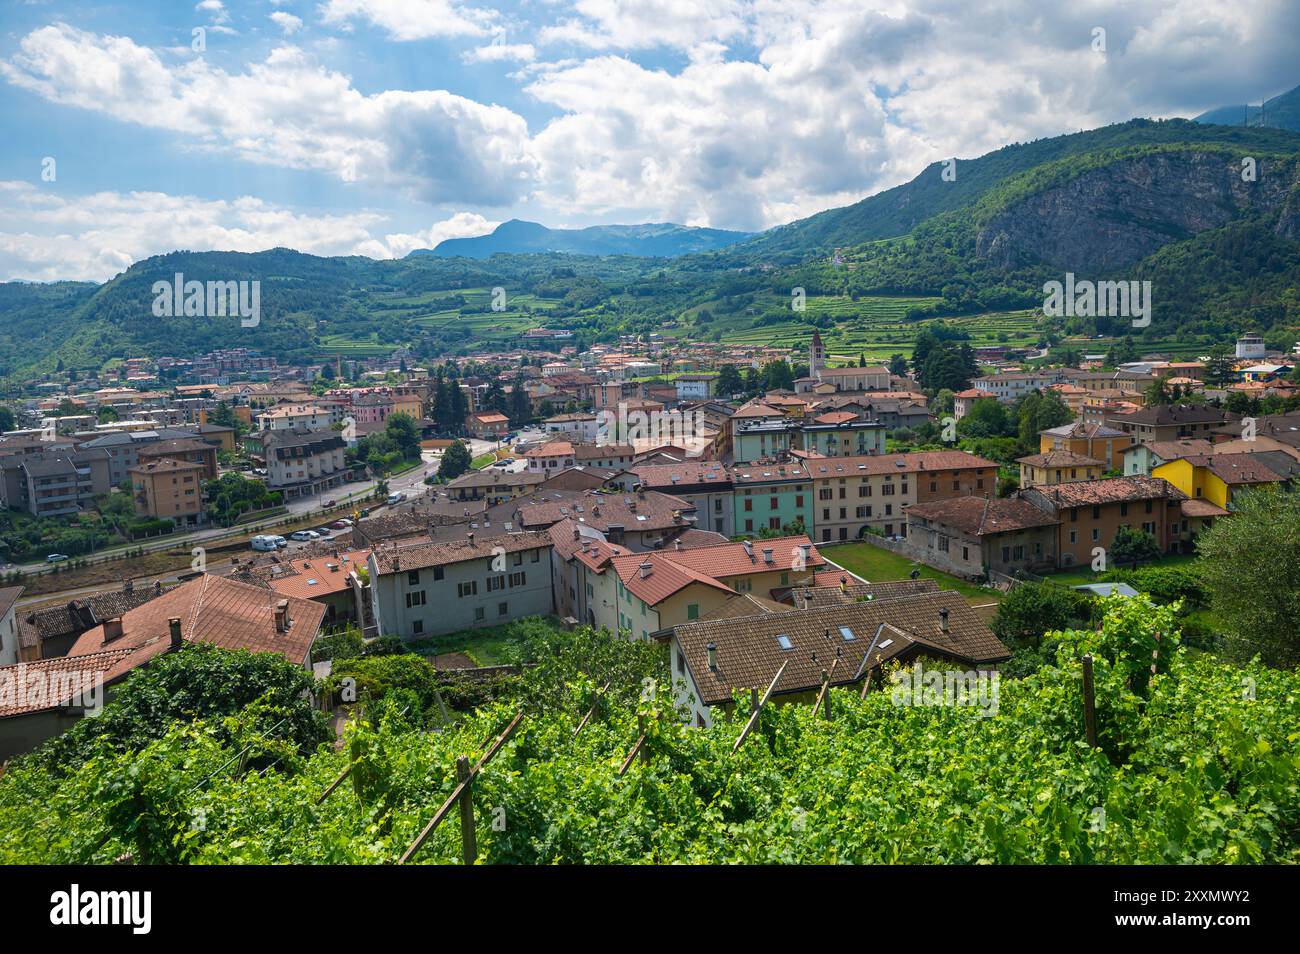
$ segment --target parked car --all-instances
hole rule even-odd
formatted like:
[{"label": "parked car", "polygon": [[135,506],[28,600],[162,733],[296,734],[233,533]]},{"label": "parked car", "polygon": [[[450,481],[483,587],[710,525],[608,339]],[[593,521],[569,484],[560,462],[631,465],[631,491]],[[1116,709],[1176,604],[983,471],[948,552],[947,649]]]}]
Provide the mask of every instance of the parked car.
[{"label": "parked car", "polygon": [[58,553],[52,553],[47,555],[46,560],[47,563],[56,563],[69,560],[69,555]]},{"label": "parked car", "polygon": [[322,505],[326,508],[332,508],[337,506],[335,499],[331,499],[327,501]]},{"label": "parked car", "polygon": [[496,468],[503,467],[507,467],[513,462],[509,459],[504,459],[493,462],[490,466]]},{"label": "parked car", "polygon": [[320,534],[312,530],[301,530],[295,532],[290,535],[290,539],[301,542],[306,542],[318,539],[320,538]]},{"label": "parked car", "polygon": [[283,549],[288,546],[288,542],[285,537],[278,535],[271,535],[267,538],[273,540],[278,549]]},{"label": "parked car", "polygon": [[270,536],[260,535],[252,538],[251,543],[252,549],[259,552],[267,552],[277,550],[278,546],[275,538]]},{"label": "parked car", "polygon": [[330,524],[330,528],[334,530],[345,530],[353,526],[353,522],[347,518],[342,518]]},{"label": "parked car", "polygon": [[404,499],[404,493],[400,492],[389,493],[387,500],[387,504],[392,505],[398,503]]}]

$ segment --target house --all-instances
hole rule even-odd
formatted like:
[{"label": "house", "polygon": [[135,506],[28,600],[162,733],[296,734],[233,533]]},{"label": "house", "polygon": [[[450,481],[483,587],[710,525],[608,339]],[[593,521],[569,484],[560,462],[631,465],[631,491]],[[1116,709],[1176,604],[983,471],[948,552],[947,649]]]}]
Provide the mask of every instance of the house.
[{"label": "house", "polygon": [[1017,495],[1055,518],[1057,522],[1055,549],[1058,567],[1090,566],[1101,550],[1109,550],[1119,526],[1127,526],[1152,534],[1161,550],[1170,551],[1178,546],[1185,531],[1180,504],[1188,497],[1170,482],[1156,477],[1131,476],[1072,482],[1020,490]]},{"label": "house", "polygon": [[545,419],[542,425],[544,431],[549,435],[561,436],[576,444],[593,443],[597,440],[598,430],[598,418],[596,414],[587,412],[576,412],[556,415]]},{"label": "house", "polygon": [[734,536],[734,487],[731,470],[719,462],[701,460],[689,462],[634,465],[616,479],[625,490],[641,489],[669,494],[685,501],[695,509],[697,526],[714,531],[728,537]]},{"label": "house", "polygon": [[992,668],[1012,655],[956,592],[937,592],[803,610],[678,624],[667,639],[676,703],[694,724],[705,727],[713,723],[712,707],[731,708],[736,690],[766,690],[778,672],[782,672],[772,691],[773,701],[812,703],[826,673],[832,687],[859,686],[866,679],[881,680],[883,666],[892,662],[907,663],[923,656],[977,669]]},{"label": "house", "polygon": [[461,539],[374,548],[368,560],[369,596],[377,635],[392,635],[409,640],[483,626],[496,625],[529,616],[550,615],[553,611],[551,538],[544,530],[477,536],[471,532]]},{"label": "house", "polygon": [[[228,649],[278,653],[297,665],[310,666],[310,649],[319,631],[326,608],[308,600],[285,598],[265,588],[205,574],[82,632],[65,655],[0,668],[0,759],[25,752],[63,731],[110,699],[113,687],[140,666],[165,653],[179,649],[187,642],[204,642]],[[32,685],[34,678],[47,690],[38,694],[6,692],[5,686]]]},{"label": "house", "polygon": [[297,553],[288,559],[276,556],[244,566],[229,578],[266,587],[284,597],[314,601],[326,607],[321,625],[331,627],[361,620],[354,589],[349,578],[355,568],[367,566],[370,550],[335,551],[303,555]]},{"label": "house", "polygon": [[202,484],[204,468],[201,464],[180,461],[166,457],[159,457],[140,464],[128,471],[132,481],[134,511],[137,516],[171,520],[178,526],[196,526],[204,521]]},{"label": "house", "polygon": [[449,482],[445,488],[451,500],[486,500],[490,507],[515,497],[533,492],[547,479],[545,475],[535,472],[503,472],[501,468],[488,467],[477,471],[471,470]]},{"label": "house", "polygon": [[1280,451],[1263,451],[1256,453],[1220,453],[1186,456],[1170,460],[1155,467],[1152,474],[1171,483],[1190,499],[1204,500],[1226,511],[1230,511],[1236,493],[1261,486],[1282,484],[1293,480],[1300,471],[1300,461]]},{"label": "house", "polygon": [[1103,472],[1108,469],[1105,461],[1076,454],[1068,450],[1053,450],[1045,453],[1024,457],[1017,460],[1020,465],[1020,488],[1078,480],[1091,480],[1100,478]]},{"label": "house", "polygon": [[20,658],[20,646],[17,610],[17,602],[24,590],[23,586],[0,587],[0,666],[15,664]]},{"label": "house", "polygon": [[968,414],[976,401],[989,398],[993,396],[987,391],[976,388],[968,388],[954,394],[953,415],[955,421],[959,421]]},{"label": "house", "polygon": [[1179,404],[1146,407],[1128,414],[1116,415],[1107,418],[1107,425],[1131,437],[1136,443],[1146,443],[1193,439],[1211,439],[1216,429],[1239,419],[1239,415],[1209,405]]},{"label": "house", "polygon": [[128,579],[120,590],[104,591],[75,598],[64,604],[40,609],[25,610],[17,614],[19,649],[19,661],[31,661],[65,655],[81,634],[108,619],[120,616],[162,593],[161,583],[156,582],[150,587],[136,588]]},{"label": "house", "polygon": [[1077,421],[1072,423],[1040,431],[1039,436],[1041,454],[1057,451],[1067,451],[1079,456],[1103,461],[1103,472],[1123,470],[1124,451],[1134,442],[1132,437],[1117,429],[1099,424],[1093,424]]},{"label": "house", "polygon": [[1215,452],[1211,441],[1202,438],[1173,441],[1156,441],[1145,444],[1133,444],[1124,451],[1124,475],[1150,476],[1155,468],[1169,461],[1188,456],[1207,455]]},{"label": "house", "polygon": [[498,412],[481,410],[470,413],[466,418],[465,427],[470,436],[486,440],[500,440],[507,436],[510,430],[507,416]]},{"label": "house", "polygon": [[825,562],[806,535],[735,543],[715,539],[693,547],[680,540],[660,551],[636,553],[613,545],[574,522],[551,530],[566,595],[559,605],[571,605],[574,618],[637,639],[646,639],[676,624],[710,614],[739,593],[768,599],[773,590],[806,583]]},{"label": "house", "polygon": [[923,593],[939,592],[940,588],[935,580],[923,577],[894,581],[865,582],[851,577],[846,572],[840,574],[838,580],[827,578],[835,575],[824,571],[816,574],[818,578],[813,586],[793,587],[779,594],[779,602],[799,610],[818,609],[855,603],[891,599]]},{"label": "house", "polygon": [[527,468],[529,472],[552,474],[574,465],[576,461],[573,443],[565,440],[553,440],[543,445],[530,449],[523,456],[527,463]]},{"label": "house", "polygon": [[1057,519],[1023,499],[965,496],[914,505],[908,511],[907,546],[913,558],[935,568],[969,578],[987,577],[993,572],[1012,576],[1019,570],[1041,570],[1056,567]]},{"label": "house", "polygon": [[813,525],[813,498],[811,472],[799,462],[769,464],[737,464],[732,471],[733,487],[733,528],[735,534],[754,535],[764,530],[779,531],[790,525],[802,526],[807,532]]},{"label": "house", "polygon": [[518,529],[540,531],[567,519],[572,519],[601,533],[611,543],[634,553],[660,548],[682,532],[695,526],[696,512],[689,502],[674,495],[641,490],[622,494],[593,491],[577,492],[552,492],[512,501],[510,520]]}]

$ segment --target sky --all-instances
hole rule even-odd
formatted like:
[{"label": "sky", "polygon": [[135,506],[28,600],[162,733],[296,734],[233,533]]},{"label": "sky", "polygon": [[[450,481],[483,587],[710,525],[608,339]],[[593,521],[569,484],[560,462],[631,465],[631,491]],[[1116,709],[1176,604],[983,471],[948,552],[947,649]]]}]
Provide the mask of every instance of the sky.
[{"label": "sky", "polygon": [[1056,4],[1046,0],[576,0],[238,0],[91,2],[76,0],[0,0],[0,280],[107,280],[141,258],[178,249],[254,251],[283,245],[314,254],[398,257],[446,238],[482,234],[512,217],[564,228],[606,223],[662,222],[756,231],[850,202],[910,179],[936,159],[975,157],[1000,146],[1143,117],[1191,116],[1219,105],[1259,101],[1300,84],[1300,3],[1295,0],[1085,0]]}]

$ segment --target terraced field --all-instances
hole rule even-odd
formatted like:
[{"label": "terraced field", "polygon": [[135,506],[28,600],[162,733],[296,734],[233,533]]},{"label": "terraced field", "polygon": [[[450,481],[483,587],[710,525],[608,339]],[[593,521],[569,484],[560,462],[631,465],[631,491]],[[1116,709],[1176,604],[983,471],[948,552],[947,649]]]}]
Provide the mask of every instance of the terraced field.
[{"label": "terraced field", "polygon": [[[897,352],[909,357],[917,330],[940,319],[909,322],[902,320],[909,308],[937,303],[936,298],[872,296],[858,299],[827,297],[809,297],[804,313],[790,313],[790,320],[779,324],[740,328],[733,327],[742,319],[718,319],[713,327],[734,326],[722,332],[722,342],[744,345],[770,345],[776,347],[806,348],[815,328],[808,322],[826,316],[838,322],[832,329],[821,329],[821,336],[831,357],[856,358],[862,354],[870,361],[882,362]],[[1037,311],[1022,311],[944,318],[946,324],[962,328],[970,333],[972,346],[1004,344],[1014,347],[1032,346],[1036,341]]]}]

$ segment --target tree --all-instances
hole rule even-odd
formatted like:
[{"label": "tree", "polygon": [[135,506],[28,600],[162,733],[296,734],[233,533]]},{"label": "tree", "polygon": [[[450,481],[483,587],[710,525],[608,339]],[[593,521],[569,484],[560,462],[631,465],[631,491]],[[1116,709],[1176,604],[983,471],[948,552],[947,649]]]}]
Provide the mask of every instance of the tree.
[{"label": "tree", "polygon": [[8,407],[0,406],[0,432],[7,432],[15,429],[16,422],[14,412]]},{"label": "tree", "polygon": [[959,436],[975,438],[1009,436],[1011,432],[1011,422],[1006,406],[995,398],[976,399],[971,405],[967,412],[956,425]]},{"label": "tree", "polygon": [[463,441],[457,440],[444,451],[439,467],[438,476],[446,480],[452,480],[468,471],[472,463],[472,459],[469,449]]},{"label": "tree", "polygon": [[512,427],[521,427],[533,419],[532,404],[525,386],[525,380],[521,372],[514,379],[508,401],[506,412]]},{"label": "tree", "polygon": [[908,362],[905,356],[901,354],[895,354],[890,357],[888,365],[888,369],[891,375],[902,376],[906,374],[908,370]]},{"label": "tree", "polygon": [[740,392],[743,388],[741,377],[735,366],[731,364],[726,364],[720,367],[715,387],[715,393],[722,397],[729,397]]},{"label": "tree", "polygon": [[783,390],[793,389],[794,380],[793,371],[789,364],[781,359],[765,363],[762,370],[762,387],[764,391]]},{"label": "tree", "polygon": [[1219,346],[1211,351],[1208,361],[1206,362],[1205,383],[1213,388],[1222,388],[1235,379],[1235,373],[1233,365],[1233,357],[1226,346]]},{"label": "tree", "polygon": [[1158,541],[1150,532],[1128,526],[1121,526],[1117,531],[1107,552],[1108,563],[1116,567],[1127,565],[1136,566],[1143,562],[1149,562],[1159,559],[1161,552]]},{"label": "tree", "polygon": [[1024,582],[1013,587],[999,604],[990,626],[996,636],[1012,648],[1041,645],[1043,633],[1082,627],[1088,624],[1090,599],[1079,591],[1072,590],[1055,583]]},{"label": "tree", "polygon": [[319,374],[319,378],[324,381],[334,381],[336,377],[334,367],[332,363],[327,361],[322,366]]},{"label": "tree", "polygon": [[1258,653],[1268,665],[1287,667],[1300,666],[1300,493],[1264,489],[1235,496],[1232,516],[1218,521],[1198,537],[1199,567],[1215,618],[1223,625],[1228,652],[1242,660]]},{"label": "tree", "polygon": [[385,428],[385,434],[393,443],[396,449],[405,460],[417,459],[420,455],[420,441],[418,425],[410,415],[403,412],[398,412],[389,416]]}]

